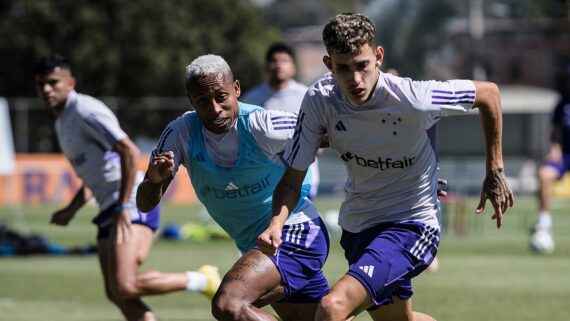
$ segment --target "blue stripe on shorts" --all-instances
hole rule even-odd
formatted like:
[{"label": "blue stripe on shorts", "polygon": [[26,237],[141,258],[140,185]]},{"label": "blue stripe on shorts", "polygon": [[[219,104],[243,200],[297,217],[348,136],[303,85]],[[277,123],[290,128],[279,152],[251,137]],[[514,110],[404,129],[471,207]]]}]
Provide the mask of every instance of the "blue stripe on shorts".
[{"label": "blue stripe on shorts", "polygon": [[297,224],[285,225],[282,232],[282,243],[279,248],[276,256],[269,256],[277,268],[281,276],[285,291],[285,298],[280,302],[301,303],[317,303],[329,290],[328,282],[322,271],[322,268],[328,256],[330,243],[327,229],[321,218],[318,217],[313,220]]},{"label": "blue stripe on shorts", "polygon": [[[143,225],[148,227],[154,232],[159,228],[160,224],[160,205],[157,205],[154,209],[149,212],[145,213],[135,208],[129,210],[136,211],[136,213],[131,213],[131,223]],[[98,225],[97,240],[109,238],[113,224],[110,224],[103,226],[100,225],[104,223],[114,214],[114,210],[117,205],[116,203],[108,208],[100,212],[92,221],[92,223]]]},{"label": "blue stripe on shorts", "polygon": [[345,251],[345,256],[349,264],[349,269],[346,274],[356,278],[366,289],[372,298],[374,305],[368,309],[373,310],[383,305],[393,303],[393,297],[397,296],[402,300],[410,298],[413,294],[411,279],[418,275],[430,265],[437,253],[439,241],[439,229],[425,225],[419,222],[384,223],[358,233],[343,232],[341,239],[341,245]]}]

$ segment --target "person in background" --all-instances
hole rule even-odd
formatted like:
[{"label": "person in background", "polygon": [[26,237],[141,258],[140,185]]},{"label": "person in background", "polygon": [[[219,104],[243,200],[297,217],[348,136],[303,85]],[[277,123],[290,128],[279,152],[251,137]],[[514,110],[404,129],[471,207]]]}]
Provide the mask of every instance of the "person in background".
[{"label": "person in background", "polygon": [[154,271],[139,272],[139,268],[149,253],[159,221],[160,210],[158,206],[141,213],[135,205],[135,191],[142,178],[142,173],[137,171],[138,148],[121,128],[115,115],[102,101],[75,91],[76,80],[72,75],[70,65],[61,54],[53,54],[40,58],[35,64],[34,69],[37,92],[44,104],[55,116],[55,131],[62,151],[83,184],[68,205],[51,216],[51,223],[60,226],[66,226],[93,196],[99,206],[99,214],[92,220],[97,226],[97,252],[103,276],[107,298],[117,306],[127,320],[157,320],[152,310],[141,300],[141,296],[159,294],[182,290],[197,291],[212,297],[221,281],[216,268],[207,264],[196,271],[173,273]]},{"label": "person in background", "polygon": [[[304,96],[308,87],[296,81],[297,69],[296,55],[292,47],[285,43],[278,42],[269,46],[265,56],[266,69],[269,79],[246,92],[241,100],[246,103],[260,106],[268,110],[283,110],[298,113]],[[312,201],[317,197],[320,180],[320,176],[318,162],[318,157],[311,165],[312,181],[312,187],[309,197]],[[323,154],[323,149],[320,149],[318,155]]]},{"label": "person in background", "polygon": [[554,245],[553,230],[553,222],[550,210],[550,200],[554,183],[562,178],[566,172],[570,171],[570,65],[561,74],[558,80],[559,91],[561,96],[552,114],[551,122],[550,145],[549,151],[545,158],[544,164],[538,170],[539,185],[538,198],[539,211],[537,216],[537,220],[533,228],[531,239],[539,233],[546,235]]}]

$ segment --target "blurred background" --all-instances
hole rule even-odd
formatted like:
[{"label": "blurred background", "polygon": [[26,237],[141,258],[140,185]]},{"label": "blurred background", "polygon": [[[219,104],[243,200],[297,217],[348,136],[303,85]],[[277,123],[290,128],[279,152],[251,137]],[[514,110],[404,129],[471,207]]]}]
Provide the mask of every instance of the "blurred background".
[{"label": "blurred background", "polygon": [[[420,295],[415,303],[423,311],[432,311],[443,320],[566,320],[567,302],[570,297],[570,245],[568,209],[570,205],[570,178],[566,177],[555,186],[553,212],[557,225],[557,250],[552,256],[537,257],[528,251],[527,237],[538,207],[533,199],[538,187],[536,172],[549,148],[550,115],[560,96],[560,77],[570,64],[570,0],[555,0],[151,0],[0,0],[0,98],[0,146],[0,220],[24,232],[40,231],[63,245],[83,244],[94,239],[94,229],[88,220],[94,208],[66,230],[47,225],[51,213],[71,198],[80,184],[60,152],[53,128],[53,117],[36,96],[32,66],[37,57],[59,51],[70,60],[78,91],[101,99],[117,114],[122,127],[144,152],[151,152],[166,124],[189,109],[184,86],[185,67],[197,56],[212,52],[226,58],[245,91],[266,79],[264,55],[268,46],[275,41],[286,41],[297,51],[298,81],[309,85],[326,71],[321,59],[325,52],[321,37],[322,26],[336,13],[358,11],[372,18],[377,25],[377,42],[385,48],[384,68],[395,68],[401,76],[419,80],[464,78],[494,81],[500,86],[504,119],[504,151],[506,172],[518,200],[501,232],[494,230],[488,208],[484,218],[472,216],[485,172],[484,143],[477,113],[441,120],[437,126],[441,177],[448,179],[451,197],[444,201],[442,220],[445,231],[440,256],[440,274],[419,277],[418,288]],[[0,260],[0,320],[116,320],[119,316],[103,298],[96,262],[73,258],[60,259],[33,258]],[[157,243],[146,267],[175,270],[209,261],[227,270],[236,257],[230,241],[215,241],[205,244]],[[320,160],[321,183],[317,204],[323,216],[331,216],[331,226],[343,195],[346,172],[335,153],[327,150]],[[167,219],[180,223],[203,220],[203,213],[184,174],[178,176],[165,199]],[[152,299],[165,320],[210,320],[207,302],[197,296],[188,302],[188,294],[176,294]],[[333,281],[346,270],[342,253],[335,241],[326,272]],[[145,169],[147,159],[141,159],[140,168]],[[69,313],[56,312],[69,307]]]},{"label": "blurred background", "polygon": [[[570,1],[562,0],[402,0],[312,1],[290,0],[212,0],[208,1],[172,0],[159,2],[150,0],[75,1],[1,0],[0,5],[0,75],[0,97],[7,97],[15,153],[58,153],[59,148],[53,132],[52,117],[36,98],[32,70],[33,60],[50,52],[60,52],[69,58],[78,83],[76,90],[101,98],[116,112],[123,127],[144,152],[153,148],[162,130],[169,121],[189,109],[184,90],[184,68],[193,58],[206,53],[220,54],[228,60],[245,91],[264,80],[264,53],[269,44],[275,41],[284,41],[296,48],[298,59],[298,80],[308,86],[326,71],[321,61],[324,53],[321,37],[322,25],[337,12],[358,11],[370,16],[377,25],[377,40],[387,50],[383,68],[396,68],[401,75],[420,80],[464,78],[494,81],[501,86],[504,112],[504,148],[507,172],[517,193],[532,194],[537,188],[534,170],[547,151],[549,140],[549,115],[558,99],[557,77],[570,63]],[[483,171],[483,142],[479,124],[473,115],[442,120],[438,127],[438,141],[442,174],[459,193],[477,194]],[[326,152],[321,165],[323,193],[342,193],[344,178],[336,156]]]}]

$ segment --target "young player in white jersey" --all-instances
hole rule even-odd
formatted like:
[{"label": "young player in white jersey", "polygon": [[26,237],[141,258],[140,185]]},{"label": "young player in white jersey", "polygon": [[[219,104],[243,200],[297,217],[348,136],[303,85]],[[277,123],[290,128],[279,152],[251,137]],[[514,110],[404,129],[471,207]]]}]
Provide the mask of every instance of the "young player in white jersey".
[{"label": "young player in white jersey", "polygon": [[[268,81],[257,86],[246,92],[241,101],[250,104],[260,106],[268,110],[283,110],[298,113],[304,96],[308,87],[296,81],[295,77],[297,73],[296,56],[294,50],[287,44],[278,42],[271,45],[268,49],[266,55],[266,66],[269,77]],[[318,157],[311,165],[312,183],[311,191],[309,197],[312,201],[316,198],[320,181],[318,162]]]},{"label": "young player in white jersey", "polygon": [[413,311],[411,300],[412,293],[411,279],[423,271],[433,259],[437,251],[440,230],[438,220],[439,204],[437,198],[436,158],[426,132],[440,117],[466,113],[473,108],[479,109],[486,144],[487,172],[476,213],[482,213],[487,199],[491,202],[495,211],[492,217],[501,226],[504,212],[513,204],[513,196],[507,185],[502,161],[502,120],[498,87],[492,83],[466,80],[434,81],[416,81],[383,73],[379,70],[383,57],[383,48],[374,44],[375,26],[367,17],[359,14],[341,14],[332,18],[323,31],[323,38],[328,54],[322,59],[330,71],[309,88],[302,105],[294,138],[284,156],[289,165],[274,194],[273,215],[269,228],[258,237],[258,246],[267,254],[274,253],[280,247],[281,227],[299,192],[300,182],[317,149],[322,136],[328,132],[330,147],[335,150],[348,169],[348,179],[345,187],[347,195],[340,209],[339,223],[343,230],[341,242],[349,265],[348,271],[322,300],[317,311],[316,320],[345,320],[367,309],[373,320],[435,320],[428,315]]},{"label": "young player in white jersey", "polygon": [[137,203],[142,210],[152,209],[159,203],[180,165],[187,167],[190,179],[199,199],[213,218],[232,238],[243,255],[225,276],[213,301],[212,309],[214,317],[219,320],[277,320],[274,316],[259,307],[270,304],[283,320],[314,320],[315,312],[321,297],[329,291],[328,283],[321,270],[328,255],[329,242],[326,228],[315,207],[307,198],[310,187],[308,176],[296,200],[292,214],[284,221],[282,247],[277,257],[264,255],[255,246],[257,237],[268,225],[271,215],[271,195],[285,169],[281,155],[294,133],[297,117],[295,113],[273,110],[267,111],[260,107],[237,102],[240,92],[239,81],[234,79],[231,69],[221,56],[205,55],[197,58],[187,67],[186,84],[188,98],[195,111],[189,112],[171,122],[163,132],[157,147],[153,152],[145,180],[138,186]]},{"label": "young player in white jersey", "polygon": [[55,127],[58,140],[64,154],[83,183],[68,206],[54,213],[50,222],[65,227],[87,201],[94,197],[101,211],[92,221],[98,226],[97,251],[104,280],[107,298],[119,308],[127,320],[156,320],[153,312],[139,297],[181,290],[200,291],[211,298],[221,282],[216,267],[204,266],[197,272],[165,273],[157,271],[137,272],[150,250],[154,237],[154,232],[159,226],[159,207],[152,208],[145,212],[138,211],[135,204],[135,188],[142,179],[142,174],[136,170],[139,150],[121,128],[116,117],[105,104],[95,98],[75,92],[75,79],[65,58],[57,53],[39,59],[35,65],[36,85],[38,94],[48,108],[56,116]]}]

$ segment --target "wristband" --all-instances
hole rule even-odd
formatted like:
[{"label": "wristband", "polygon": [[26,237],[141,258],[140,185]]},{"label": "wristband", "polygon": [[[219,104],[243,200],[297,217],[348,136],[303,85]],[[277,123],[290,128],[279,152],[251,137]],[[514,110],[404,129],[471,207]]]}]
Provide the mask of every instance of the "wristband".
[{"label": "wristband", "polygon": [[114,209],[114,212],[122,212],[124,210],[133,208],[135,207],[131,204],[119,204],[121,205],[117,205]]}]

